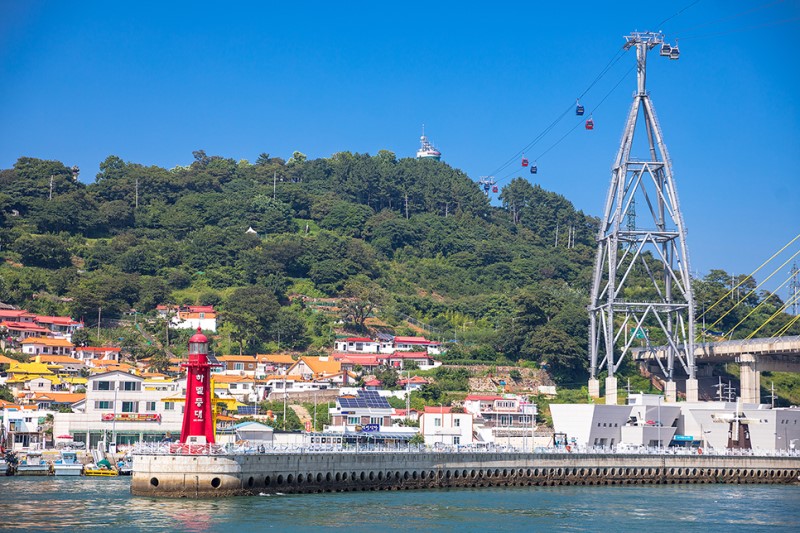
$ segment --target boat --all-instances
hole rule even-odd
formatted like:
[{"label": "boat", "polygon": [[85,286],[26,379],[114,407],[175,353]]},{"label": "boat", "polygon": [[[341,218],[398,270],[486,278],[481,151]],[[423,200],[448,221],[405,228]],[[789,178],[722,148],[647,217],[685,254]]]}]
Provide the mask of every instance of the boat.
[{"label": "boat", "polygon": [[76,452],[63,450],[61,452],[61,458],[53,463],[53,468],[55,476],[80,476],[83,471],[83,464],[78,461]]},{"label": "boat", "polygon": [[126,476],[130,476],[132,473],[132,456],[127,455],[121,459],[117,464],[117,468],[119,475]]},{"label": "boat", "polygon": [[112,466],[110,462],[106,459],[102,459],[96,463],[84,466],[83,471],[85,476],[96,477],[109,477],[118,476],[119,474],[118,470]]},{"label": "boat", "polygon": [[42,460],[42,451],[28,451],[24,460],[21,461],[17,467],[17,475],[24,476],[44,476],[51,475],[52,472],[51,465]]}]

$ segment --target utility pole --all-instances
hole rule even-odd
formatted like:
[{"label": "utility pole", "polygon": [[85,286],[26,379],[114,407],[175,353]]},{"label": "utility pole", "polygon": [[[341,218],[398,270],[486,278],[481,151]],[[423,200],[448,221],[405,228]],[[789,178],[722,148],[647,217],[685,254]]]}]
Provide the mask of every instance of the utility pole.
[{"label": "utility pole", "polygon": [[101,342],[100,340],[101,314],[101,307],[98,307],[98,314],[97,335],[97,340],[99,346]]},{"label": "utility pole", "polygon": [[273,180],[273,200],[277,199],[276,198],[276,186],[277,176],[276,171],[274,171]]},{"label": "utility pole", "polygon": [[135,207],[138,208],[139,188],[139,178],[137,177],[135,181]]},{"label": "utility pole", "polygon": [[[590,322],[589,342],[590,362],[589,394],[597,399],[600,394],[599,373],[605,365],[608,375],[605,381],[605,404],[617,405],[617,379],[615,374],[626,357],[632,355],[632,338],[622,345],[620,329],[631,325],[616,318],[628,314],[637,327],[659,327],[665,339],[667,365],[656,359],[667,381],[665,389],[666,402],[677,401],[677,386],[673,379],[676,359],[688,376],[686,383],[686,400],[697,401],[698,393],[694,355],[694,304],[685,227],[679,204],[672,166],[661,128],[646,86],[646,61],[648,52],[658,47],[661,56],[678,60],[679,48],[666,43],[661,32],[634,32],[625,37],[624,49],[636,51],[637,86],[612,171],[604,212],[597,234],[597,248],[589,308]],[[654,296],[639,296],[632,302],[622,296],[633,281],[629,273],[635,264],[642,264]],[[634,200],[651,207],[646,212],[653,217],[644,226],[652,229],[641,231],[627,227],[626,216],[631,217]],[[642,148],[649,147],[649,154],[634,155],[634,139],[637,123],[644,128]],[[650,257],[661,260],[657,268],[649,268]]]},{"label": "utility pole", "polygon": [[49,195],[48,200],[51,201],[52,199],[54,180],[55,176],[51,174],[49,181]]}]

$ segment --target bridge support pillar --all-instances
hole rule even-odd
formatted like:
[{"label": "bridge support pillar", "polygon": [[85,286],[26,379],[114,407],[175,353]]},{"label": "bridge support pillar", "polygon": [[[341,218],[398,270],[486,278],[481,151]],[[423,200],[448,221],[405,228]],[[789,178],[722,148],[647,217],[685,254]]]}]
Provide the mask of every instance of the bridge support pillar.
[{"label": "bridge support pillar", "polygon": [[695,402],[699,401],[699,395],[698,380],[696,379],[687,378],[686,383],[686,402]]},{"label": "bridge support pillar", "polygon": [[665,400],[666,402],[675,403],[677,400],[677,387],[674,381],[671,380],[666,382],[664,392]]},{"label": "bridge support pillar", "polygon": [[751,354],[743,354],[736,359],[740,366],[740,396],[743,403],[760,403],[760,371],[758,367],[757,361],[755,356]]},{"label": "bridge support pillar", "polygon": [[600,389],[599,380],[595,378],[590,378],[588,384],[588,389],[589,397],[596,399],[600,397]]},{"label": "bridge support pillar", "polygon": [[605,401],[606,405],[617,405],[618,398],[617,397],[617,377],[607,377],[605,380]]}]

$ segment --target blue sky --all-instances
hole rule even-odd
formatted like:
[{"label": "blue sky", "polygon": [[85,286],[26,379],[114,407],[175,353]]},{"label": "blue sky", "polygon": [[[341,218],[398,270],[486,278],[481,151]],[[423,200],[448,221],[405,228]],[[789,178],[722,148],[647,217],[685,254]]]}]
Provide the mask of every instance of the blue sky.
[{"label": "blue sky", "polygon": [[[648,85],[673,160],[678,191],[689,234],[691,269],[703,273],[714,267],[747,274],[800,231],[800,146],[798,92],[800,77],[796,35],[800,26],[800,0],[771,1],[587,2],[516,2],[354,3],[52,2],[0,0],[0,168],[8,168],[22,155],[79,164],[83,181],[92,182],[102,160],[112,153],[130,161],[167,167],[190,163],[192,150],[252,161],[262,152],[287,158],[297,149],[316,159],[344,150],[372,153],[388,148],[400,156],[414,156],[422,123],[447,162],[475,179],[494,171],[535,138],[590,85],[623,45],[623,36],[634,30],[663,30],[669,40],[678,38],[682,54],[678,62],[649,55]],[[600,216],[616,150],[635,84],[633,51],[626,53],[581,100],[593,112],[595,131],[576,128],[552,149],[546,151],[576,124],[577,116],[568,116],[525,155],[538,161],[537,184],[563,194],[588,214]],[[517,163],[495,174],[506,182],[520,173]]]}]

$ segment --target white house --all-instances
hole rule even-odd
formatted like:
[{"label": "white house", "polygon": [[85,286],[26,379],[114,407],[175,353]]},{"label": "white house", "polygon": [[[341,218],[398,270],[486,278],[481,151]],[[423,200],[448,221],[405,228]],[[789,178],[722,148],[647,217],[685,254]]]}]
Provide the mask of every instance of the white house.
[{"label": "white house", "polygon": [[473,440],[473,415],[469,413],[453,413],[451,407],[434,407],[426,406],[424,412],[420,418],[420,432],[424,437],[426,446],[447,445],[462,445],[471,444]]},{"label": "white house", "polygon": [[105,436],[119,445],[128,445],[143,441],[159,441],[167,437],[178,437],[181,431],[183,404],[164,400],[179,393],[178,383],[159,380],[151,382],[142,377],[120,371],[113,371],[88,377],[85,399],[82,412],[68,413],[55,413],[54,434],[59,435],[70,434],[77,442],[85,442],[92,448]]},{"label": "white house", "polygon": [[39,337],[30,337],[25,339],[21,342],[22,348],[22,353],[34,356],[42,354],[61,355],[71,355],[75,345],[63,338]]}]

